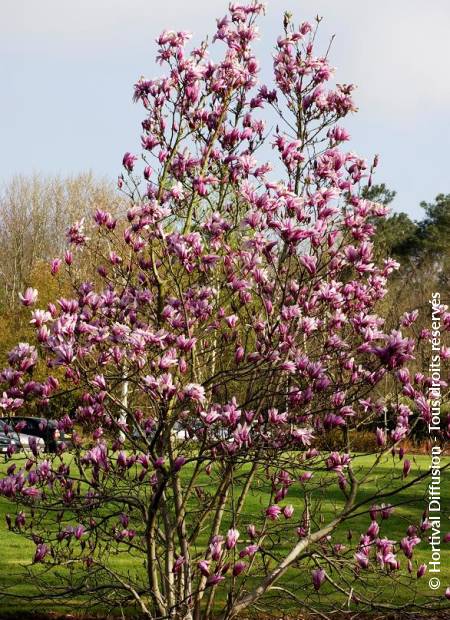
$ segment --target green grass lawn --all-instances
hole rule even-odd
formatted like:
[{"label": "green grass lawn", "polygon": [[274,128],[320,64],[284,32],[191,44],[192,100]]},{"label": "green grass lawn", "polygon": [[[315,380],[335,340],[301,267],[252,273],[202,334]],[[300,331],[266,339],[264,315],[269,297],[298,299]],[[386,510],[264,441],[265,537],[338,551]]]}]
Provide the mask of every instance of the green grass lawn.
[{"label": "green grass lawn", "polygon": [[[8,531],[5,522],[6,512],[14,513],[14,507],[5,498],[0,498],[0,589],[13,586],[12,591],[18,598],[0,598],[0,611],[28,611],[34,609],[61,610],[65,607],[53,601],[35,603],[24,598],[36,591],[26,573],[34,552],[34,545],[22,537]],[[386,503],[399,504],[391,518],[382,522],[380,535],[395,540],[402,539],[409,523],[420,521],[426,503],[425,494],[429,479],[424,479],[421,483],[404,490],[393,498],[386,498]],[[396,581],[386,579],[380,582],[379,577],[368,575],[365,587],[380,602],[410,602],[413,597],[410,578],[402,571],[402,578]],[[358,492],[358,502],[368,498],[377,490],[388,491],[388,481],[392,473],[393,463],[392,458],[386,457]],[[320,513],[325,523],[335,512],[336,506],[342,505],[342,496],[335,485],[328,488],[324,494],[315,496],[314,501],[320,502]],[[450,528],[450,474],[447,470],[442,477],[441,492],[441,527],[442,537]],[[367,529],[368,515],[360,511],[357,515],[341,526],[333,536],[333,541],[345,543],[349,529],[359,533]],[[308,604],[318,609],[331,602],[342,604],[342,595],[337,595],[329,584],[324,584],[319,593],[308,599]],[[310,569],[302,570],[297,567],[289,571],[284,578],[284,584],[296,590],[300,595],[310,577]],[[441,598],[445,589],[450,583],[450,544],[443,543],[441,547],[441,586],[436,592]],[[249,518],[260,511],[269,487],[262,486],[253,490],[246,507]],[[115,565],[123,572],[128,570],[134,573],[142,570],[142,560],[125,554],[114,558]],[[416,547],[413,560],[414,570],[412,581],[416,582],[415,571],[420,563],[426,564],[432,555],[425,539]],[[409,456],[413,463],[412,474],[428,470],[429,456]],[[303,504],[300,487],[294,485],[289,495],[289,501],[298,512]],[[428,581],[431,575],[427,574],[418,583],[418,601],[431,594]],[[354,460],[356,471],[363,472],[369,468],[373,457],[359,456]],[[276,598],[268,597],[267,610],[280,614],[280,593],[276,593]],[[60,581],[62,575],[55,571],[46,576],[48,592],[52,591],[52,586]],[[288,549],[295,540],[295,536],[290,533],[278,543]],[[283,609],[290,612],[299,605],[294,601],[286,602]],[[403,554],[399,552],[402,567],[407,566]],[[76,605],[83,602],[71,600]],[[6,469],[2,463],[0,470]],[[355,588],[359,587],[359,583],[355,583]]]}]

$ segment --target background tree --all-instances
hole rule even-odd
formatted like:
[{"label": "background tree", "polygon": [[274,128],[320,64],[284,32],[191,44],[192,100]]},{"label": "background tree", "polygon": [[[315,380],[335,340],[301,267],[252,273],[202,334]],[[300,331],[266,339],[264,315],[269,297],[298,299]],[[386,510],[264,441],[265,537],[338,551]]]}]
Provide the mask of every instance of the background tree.
[{"label": "background tree", "polygon": [[115,214],[120,208],[121,199],[106,180],[97,179],[89,172],[65,178],[56,176],[52,177],[39,175],[14,177],[2,187],[0,195],[0,302],[3,308],[16,307],[19,293],[35,281],[37,271],[55,255],[63,252],[65,240],[61,232],[65,230],[76,220],[91,216],[95,208],[106,208]]},{"label": "background tree", "polygon": [[[400,268],[392,275],[388,293],[381,303],[380,312],[385,315],[390,326],[396,325],[407,312],[414,308],[419,314],[414,326],[416,334],[428,332],[430,324],[429,301],[435,291],[446,290],[449,276],[449,235],[450,199],[444,194],[439,194],[433,203],[420,202],[420,206],[425,210],[425,217],[417,221],[412,221],[406,213],[395,213],[376,223],[377,230],[374,238],[375,254],[380,257],[393,256],[400,264]],[[365,197],[389,206],[395,198],[395,192],[388,189],[384,184],[367,187],[363,192]],[[430,359],[429,351],[424,348],[412,368],[419,373],[429,365]],[[414,432],[414,439],[421,442],[429,438],[427,426],[419,421]],[[447,425],[450,420],[448,406],[443,405],[442,409],[443,417],[447,416]],[[389,386],[386,385],[386,397],[389,393]]]},{"label": "background tree", "polygon": [[[28,313],[16,308],[20,293],[32,285],[39,288],[41,302],[45,304],[68,291],[69,282],[57,281],[51,276],[49,268],[50,260],[56,255],[65,252],[65,238],[63,232],[76,220],[91,216],[95,208],[106,208],[114,214],[124,210],[123,199],[106,179],[97,179],[89,172],[69,177],[33,175],[29,176],[16,176],[2,186],[0,194],[0,359],[5,360],[6,353],[17,340],[28,338],[31,332]],[[83,264],[78,266],[89,279],[93,277],[92,265]]]}]

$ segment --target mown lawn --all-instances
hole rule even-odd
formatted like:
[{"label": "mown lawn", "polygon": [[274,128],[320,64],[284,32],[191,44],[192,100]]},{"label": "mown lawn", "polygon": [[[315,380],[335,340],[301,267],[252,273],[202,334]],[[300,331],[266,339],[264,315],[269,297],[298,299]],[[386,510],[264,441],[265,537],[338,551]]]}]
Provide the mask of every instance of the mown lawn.
[{"label": "mown lawn", "polygon": [[[16,597],[0,598],[0,612],[40,610],[63,610],[64,606],[53,601],[30,602],[25,597],[36,592],[26,572],[34,552],[34,545],[16,534],[9,532],[5,523],[5,515],[15,509],[5,498],[0,498],[0,590],[11,588]],[[395,540],[402,539],[409,523],[420,521],[426,502],[425,496],[428,482],[427,477],[418,484],[404,490],[393,498],[386,498],[385,502],[399,504],[391,518],[382,522],[380,535]],[[416,547],[414,555],[414,571],[412,579],[403,570],[401,579],[380,581],[378,577],[368,575],[364,590],[381,603],[402,602],[411,602],[413,594],[412,582],[416,585],[415,571],[420,563],[428,563],[431,553],[425,540]],[[358,501],[372,496],[376,490],[388,491],[393,465],[392,459],[387,457],[359,490]],[[418,583],[418,602],[431,594],[438,595],[442,601],[444,589],[450,584],[450,544],[443,543],[441,547],[441,572],[439,576],[442,585],[434,594],[427,584],[431,575],[427,574]],[[320,502],[320,513],[325,523],[334,514],[337,506],[342,505],[342,496],[335,487],[329,487],[325,495],[317,496],[315,500]],[[353,518],[342,526],[333,536],[333,541],[345,543],[349,530],[362,533],[368,526],[368,516],[363,509]],[[450,528],[450,473],[447,469],[442,476],[441,501],[442,537]],[[307,604],[319,610],[326,604],[343,605],[344,595],[337,595],[329,584],[324,584],[319,593],[308,599]],[[283,584],[297,591],[300,597],[306,583],[310,578],[310,571],[294,568],[287,573]],[[279,614],[283,610],[291,613],[299,605],[293,600],[282,603],[282,595],[278,591],[266,601],[267,611]],[[268,490],[263,486],[255,490],[249,499],[246,510],[250,516],[259,512]],[[113,560],[122,571],[139,572],[142,568],[135,558],[123,555]],[[413,462],[412,475],[429,469],[429,456],[409,456]],[[361,473],[367,471],[373,461],[371,456],[359,456],[355,461],[357,470]],[[56,570],[46,576],[46,590],[51,593],[52,586],[59,582],[61,576]],[[294,489],[289,496],[289,500],[299,512],[303,503],[299,486],[296,494]],[[285,539],[281,539],[279,544],[287,549],[294,540],[290,535]],[[399,552],[402,567],[406,567],[406,558]],[[81,605],[82,601],[71,600],[70,604]],[[355,581],[355,589],[362,588],[361,584]],[[1,463],[0,472],[6,468]],[[443,465],[449,460],[443,458]]]}]

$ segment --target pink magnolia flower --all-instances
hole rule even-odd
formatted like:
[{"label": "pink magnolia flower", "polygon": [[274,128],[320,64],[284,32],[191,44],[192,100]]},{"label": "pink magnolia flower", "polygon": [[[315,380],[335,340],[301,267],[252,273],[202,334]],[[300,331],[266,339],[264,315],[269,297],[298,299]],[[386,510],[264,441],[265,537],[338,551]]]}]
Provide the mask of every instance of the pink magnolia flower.
[{"label": "pink magnolia flower", "polygon": [[292,505],[288,505],[283,508],[283,514],[286,519],[290,519],[293,515],[294,511],[294,507]]},{"label": "pink magnolia flower", "polygon": [[313,256],[306,255],[302,255],[299,259],[310,275],[312,275],[316,272],[317,266],[317,258]]},{"label": "pink magnolia flower", "polygon": [[273,505],[268,508],[267,508],[265,513],[266,515],[269,519],[274,521],[278,519],[282,511],[280,507],[277,505]]},{"label": "pink magnolia flower", "polygon": [[277,425],[282,424],[287,422],[288,418],[288,413],[286,412],[280,414],[277,409],[273,408],[272,408],[268,410],[268,419],[269,423]]},{"label": "pink magnolia flower", "polygon": [[38,291],[35,289],[30,287],[25,290],[24,294],[19,293],[19,297],[23,305],[27,307],[32,305],[37,301],[38,295]]},{"label": "pink magnolia flower", "polygon": [[380,529],[378,523],[374,520],[369,527],[367,531],[367,535],[372,539],[376,538],[378,536]]},{"label": "pink magnolia flower", "polygon": [[357,552],[354,557],[357,563],[360,568],[367,569],[369,565],[369,559],[367,555],[365,553],[361,552]]},{"label": "pink magnolia flower", "polygon": [[253,545],[249,545],[242,550],[239,554],[240,558],[253,556],[258,550],[259,546],[255,544],[251,544]]},{"label": "pink magnolia flower", "polygon": [[328,136],[333,140],[336,142],[341,142],[350,140],[350,135],[345,129],[341,127],[335,126],[333,129],[328,132]]},{"label": "pink magnolia flower", "polygon": [[450,347],[442,346],[440,352],[440,356],[442,360],[449,360],[450,358]]},{"label": "pink magnolia flower", "polygon": [[404,553],[407,558],[412,558],[413,552],[414,547],[418,544],[420,543],[420,538],[417,536],[408,537],[410,536],[403,538],[400,543],[400,546]]},{"label": "pink magnolia flower", "polygon": [[226,548],[229,550],[235,547],[239,538],[239,531],[236,529],[232,528],[228,530],[228,531],[225,542]]},{"label": "pink magnolia flower", "polygon": [[400,320],[401,324],[405,327],[410,327],[417,319],[419,314],[418,310],[415,310],[411,312],[405,312],[402,316]]},{"label": "pink magnolia flower", "polygon": [[186,385],[183,391],[184,395],[193,400],[201,403],[205,401],[205,390],[202,385],[191,383]]},{"label": "pink magnolia flower", "polygon": [[303,445],[308,446],[310,445],[314,437],[312,430],[307,428],[296,428],[291,431],[292,437],[297,440],[301,442]]},{"label": "pink magnolia flower", "polygon": [[225,322],[227,323],[228,327],[233,328],[237,325],[239,319],[238,318],[236,315],[231,315],[225,318]]},{"label": "pink magnolia flower", "polygon": [[51,262],[50,266],[51,268],[51,275],[55,276],[59,271],[62,263],[62,260],[58,258],[54,258]]},{"label": "pink magnolia flower", "polygon": [[126,152],[123,157],[122,163],[125,168],[128,172],[132,172],[133,168],[134,168],[134,163],[138,160],[137,156],[130,154],[132,153]]},{"label": "pink magnolia flower", "polygon": [[210,576],[207,581],[207,586],[211,587],[217,585],[225,579],[226,578],[222,575],[217,573]]}]

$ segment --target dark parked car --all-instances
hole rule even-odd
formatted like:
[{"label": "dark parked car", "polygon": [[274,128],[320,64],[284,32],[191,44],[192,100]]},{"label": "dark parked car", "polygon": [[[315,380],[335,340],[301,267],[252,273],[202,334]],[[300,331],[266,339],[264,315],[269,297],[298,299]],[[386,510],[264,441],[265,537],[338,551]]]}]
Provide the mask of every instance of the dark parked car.
[{"label": "dark parked car", "polygon": [[11,437],[2,432],[0,432],[0,454],[6,454],[8,450],[8,449],[11,445],[15,445],[17,442]]},{"label": "dark parked car", "polygon": [[[27,452],[32,449],[34,443],[34,449],[41,453],[41,452],[45,451],[45,442],[43,438],[23,432],[21,430],[20,426],[17,428],[17,423],[13,425],[10,420],[0,419],[0,432],[5,435],[13,439],[19,450]],[[21,426],[25,425],[23,422]]]},{"label": "dark parked car", "polygon": [[13,429],[19,424],[20,433],[31,435],[42,438],[45,443],[45,451],[50,452],[56,452],[59,444],[68,443],[68,437],[66,437],[64,432],[59,430],[56,421],[44,418],[30,417],[14,416],[7,421]]}]

